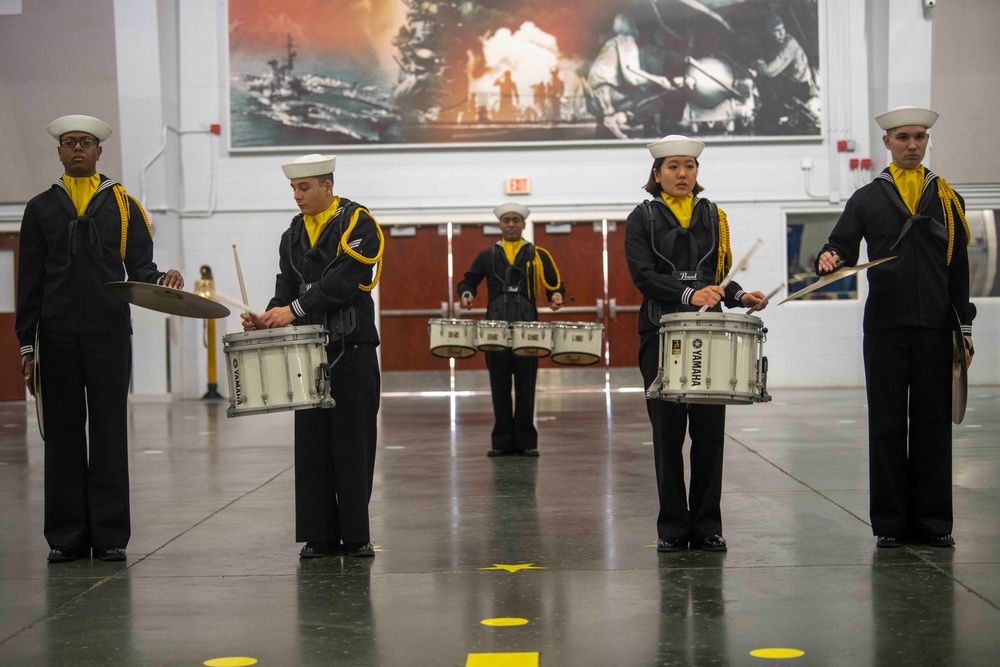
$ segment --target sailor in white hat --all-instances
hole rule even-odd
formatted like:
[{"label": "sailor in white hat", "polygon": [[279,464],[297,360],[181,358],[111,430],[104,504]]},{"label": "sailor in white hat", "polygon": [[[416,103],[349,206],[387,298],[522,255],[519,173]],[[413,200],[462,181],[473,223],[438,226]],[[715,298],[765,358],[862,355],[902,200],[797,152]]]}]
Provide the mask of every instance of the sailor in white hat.
[{"label": "sailor in white hat", "polygon": [[[704,190],[698,182],[699,162],[704,146],[703,142],[680,135],[670,135],[646,146],[654,160],[644,189],[654,198],[637,206],[627,217],[625,233],[625,256],[633,281],[643,297],[639,315],[639,364],[645,386],[653,392],[660,367],[660,321],[664,315],[697,311],[702,306],[721,313],[721,305],[761,310],[767,305],[762,292],[745,292],[736,281],[720,286],[732,265],[728,221],[724,211],[698,194]],[[691,549],[726,551],[727,543],[723,536],[721,512],[722,468],[726,410],[724,404],[691,404],[651,398],[646,402],[652,427],[659,502],[659,512],[656,524],[658,552],[673,552]],[[687,431],[691,434],[690,487],[686,492],[683,447]]]},{"label": "sailor in white hat", "polygon": [[299,553],[300,558],[316,558],[343,554],[356,557],[374,557],[370,533],[368,506],[373,484],[380,377],[376,349],[380,341],[375,324],[374,303],[371,294],[380,277],[384,238],[376,219],[361,205],[333,192],[336,159],[333,155],[309,154],[281,166],[299,209],[279,241],[279,268],[274,295],[262,316],[242,313],[244,330],[287,327],[321,327],[327,332],[326,361],[331,367],[329,396],[335,407],[324,401],[311,408],[294,410],[296,541],[305,543]]},{"label": "sailor in white hat", "polygon": [[[563,303],[565,288],[555,261],[547,250],[522,239],[530,209],[513,201],[496,206],[493,211],[499,222],[501,239],[478,254],[457,287],[463,309],[471,309],[480,283],[485,278],[487,282],[487,320],[513,322],[534,322],[538,320],[536,300],[543,293],[547,296],[552,310],[558,311]],[[490,378],[495,420],[488,457],[513,455],[538,456],[538,435],[534,423],[535,386],[538,366],[537,357],[515,355],[508,349],[485,352]],[[510,398],[513,387],[516,399]]]},{"label": "sailor in white hat", "polygon": [[[967,365],[972,359],[972,324],[977,308],[970,302],[968,244],[970,236],[962,199],[945,181],[922,164],[929,140],[929,130],[939,118],[933,110],[903,105],[874,117],[885,134],[882,139],[892,158],[889,166],[850,197],[838,222],[818,256],[817,273],[828,273],[841,265],[856,266],[864,239],[869,260],[892,259],[867,272],[869,288],[864,314],[864,359],[869,409],[870,520],[878,548],[893,548],[911,542],[946,548],[953,545],[951,454],[953,408],[952,355],[964,355]],[[952,350],[952,324],[961,329],[965,349]]]},{"label": "sailor in white hat", "polygon": [[116,181],[96,171],[103,143],[113,132],[107,123],[88,115],[66,115],[51,122],[45,130],[58,141],[57,153],[65,171],[53,186],[27,203],[21,225],[15,329],[20,342],[25,383],[32,395],[40,385],[51,404],[39,417],[45,440],[45,536],[50,548],[48,562],[59,563],[92,557],[107,561],[124,561],[131,532],[128,466],[127,398],[131,374],[131,322],[129,305],[115,298],[105,284],[122,282],[159,284],[180,290],[184,280],[176,269],[160,272],[153,260],[153,240],[144,209]]}]

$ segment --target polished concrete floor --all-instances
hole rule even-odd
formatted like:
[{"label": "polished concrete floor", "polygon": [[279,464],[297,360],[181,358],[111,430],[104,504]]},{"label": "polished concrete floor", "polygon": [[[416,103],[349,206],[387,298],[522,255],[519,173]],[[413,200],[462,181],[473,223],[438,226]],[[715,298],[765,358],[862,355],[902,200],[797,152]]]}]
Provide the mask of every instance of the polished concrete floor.
[{"label": "polished concrete floor", "polygon": [[[656,504],[650,430],[641,393],[547,383],[537,396],[541,458],[489,459],[490,403],[487,393],[420,395],[388,390],[383,398],[372,514],[375,559],[329,558],[300,562],[294,537],[291,412],[226,419],[224,402],[134,403],[131,409],[132,539],[125,564],[85,560],[49,566],[42,531],[42,450],[31,403],[0,404],[0,665],[200,665],[204,664],[444,666],[752,665],[773,662],[808,665],[996,665],[1000,651],[1000,387],[973,387],[967,421],[954,429],[955,548],[876,550],[867,517],[866,412],[864,390],[773,390],[773,403],[728,409],[723,512],[729,553],[655,553]],[[483,623],[496,618],[524,619],[517,625]],[[799,653],[750,654],[761,649],[793,649]]]}]

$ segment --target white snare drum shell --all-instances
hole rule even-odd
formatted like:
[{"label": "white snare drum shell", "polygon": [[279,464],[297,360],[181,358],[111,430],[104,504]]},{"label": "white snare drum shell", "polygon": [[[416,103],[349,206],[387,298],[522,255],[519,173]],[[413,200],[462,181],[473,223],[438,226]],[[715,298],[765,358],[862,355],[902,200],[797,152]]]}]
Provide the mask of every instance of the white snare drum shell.
[{"label": "white snare drum shell", "polygon": [[475,327],[475,321],[458,319],[429,319],[430,351],[435,356],[445,358],[457,358],[464,359],[472,356],[477,352],[474,345]]},{"label": "white snare drum shell", "polygon": [[230,398],[229,417],[308,408],[333,406],[326,384],[321,381],[321,368],[327,361],[326,350],[327,330],[319,325],[292,326],[256,331],[234,333],[223,336],[223,345],[226,357]]},{"label": "white snare drum shell", "polygon": [[660,360],[663,371],[662,384],[656,397],[664,400],[688,403],[723,404],[742,404],[770,400],[764,391],[764,379],[762,374],[763,324],[758,317],[726,313],[674,313],[661,317],[660,342]]}]

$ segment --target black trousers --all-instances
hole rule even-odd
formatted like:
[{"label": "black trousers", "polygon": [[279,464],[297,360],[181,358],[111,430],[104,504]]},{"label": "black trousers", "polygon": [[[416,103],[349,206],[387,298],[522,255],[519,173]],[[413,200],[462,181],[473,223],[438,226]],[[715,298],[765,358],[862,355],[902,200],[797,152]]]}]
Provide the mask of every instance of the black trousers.
[{"label": "black trousers", "polygon": [[129,333],[93,333],[47,332],[43,328],[39,350],[43,402],[44,444],[44,534],[50,547],[65,547],[79,550],[107,547],[126,547],[130,538],[130,517],[127,426],[128,396],[131,368],[131,342]]},{"label": "black trousers", "polygon": [[[721,502],[725,421],[726,411],[724,405],[674,403],[656,399],[646,401],[653,434],[654,459],[659,500],[657,523],[657,539],[685,539],[696,544],[711,535],[722,535]],[[645,388],[655,379],[659,366],[659,334],[651,333],[642,336],[639,352],[639,364]],[[691,435],[690,466],[690,490],[686,492],[683,447],[687,431]]]},{"label": "black trousers", "polygon": [[[297,410],[294,417],[296,522],[296,540],[302,542],[356,543],[370,541],[368,504],[371,496],[374,473],[380,388],[380,378],[375,345],[348,345],[344,355],[331,370],[331,394],[336,403],[335,407]],[[328,356],[331,361],[340,353],[339,343],[332,343]]]},{"label": "black trousers", "polygon": [[[495,423],[491,436],[492,448],[510,453],[536,449],[538,445],[537,431],[534,425],[534,408],[538,358],[517,356],[510,349],[502,351],[485,353],[490,382]],[[513,385],[515,400],[510,394]]]},{"label": "black trousers", "polygon": [[868,400],[869,427],[870,517],[874,535],[920,538],[951,533],[953,524],[952,489],[951,365],[952,348],[950,331],[915,327],[900,327],[869,332],[864,335],[864,354]]}]

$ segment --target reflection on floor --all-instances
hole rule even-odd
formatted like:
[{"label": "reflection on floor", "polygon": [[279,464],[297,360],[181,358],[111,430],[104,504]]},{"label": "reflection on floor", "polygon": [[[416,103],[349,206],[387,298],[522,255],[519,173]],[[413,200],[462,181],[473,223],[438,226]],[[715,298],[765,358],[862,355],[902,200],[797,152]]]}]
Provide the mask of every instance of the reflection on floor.
[{"label": "reflection on floor", "polygon": [[1000,404],[1000,388],[973,388],[966,423],[954,428],[955,550],[917,547],[876,551],[867,518],[866,408],[863,390],[772,390],[774,403],[729,408],[723,509],[729,553],[686,552],[658,555],[654,548],[655,489],[648,423],[641,393],[546,389],[537,398],[541,458],[486,458],[491,421],[489,395],[389,395],[383,400],[372,516],[377,558],[298,560],[293,530],[291,412],[226,419],[224,402],[136,403],[131,410],[133,536],[126,564],[84,561],[48,566],[42,531],[42,451],[30,403],[0,404],[0,665],[199,665],[217,658],[251,657],[260,665],[528,665],[557,666],[758,664],[757,649],[793,649],[804,653],[793,665],[993,664],[1000,653]]}]

